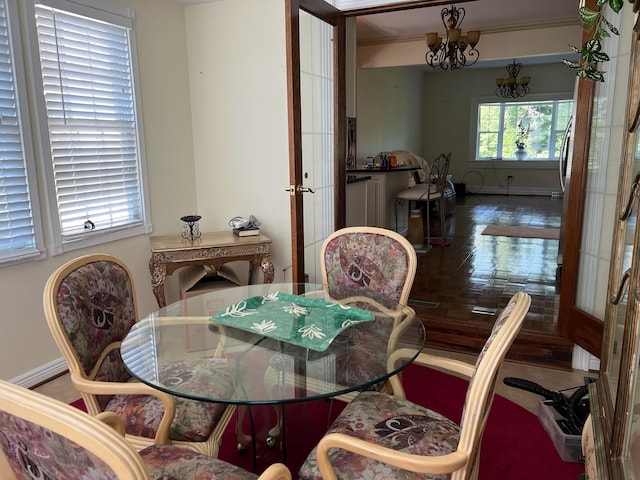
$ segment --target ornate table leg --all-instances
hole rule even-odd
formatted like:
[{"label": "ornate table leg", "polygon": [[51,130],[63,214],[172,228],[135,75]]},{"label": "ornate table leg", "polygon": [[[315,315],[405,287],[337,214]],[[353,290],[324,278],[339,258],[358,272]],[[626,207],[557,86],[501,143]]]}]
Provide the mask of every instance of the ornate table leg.
[{"label": "ornate table leg", "polygon": [[264,283],[272,283],[274,279],[274,265],[272,264],[270,256],[264,256],[260,266],[263,272],[264,276]]},{"label": "ornate table leg", "polygon": [[152,289],[157,301],[160,308],[166,306],[166,302],[164,288],[164,284],[166,280],[166,266],[163,264],[156,264],[152,258],[150,259],[149,266],[151,277]]},{"label": "ornate table leg", "polygon": [[269,255],[265,256],[256,258],[249,262],[249,270],[248,283],[253,284],[255,274],[256,266],[259,266],[263,272],[264,279],[264,283],[272,283],[274,279],[274,267],[272,263]]}]

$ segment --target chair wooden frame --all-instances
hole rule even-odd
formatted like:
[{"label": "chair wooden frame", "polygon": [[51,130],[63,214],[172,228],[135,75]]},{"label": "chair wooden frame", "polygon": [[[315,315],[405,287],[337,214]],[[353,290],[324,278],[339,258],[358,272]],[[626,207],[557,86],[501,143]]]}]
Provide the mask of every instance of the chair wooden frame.
[{"label": "chair wooden frame", "polygon": [[117,264],[126,272],[130,279],[135,321],[138,321],[136,294],[133,277],[129,269],[122,261],[108,254],[90,254],[69,261],[52,273],[44,287],[43,304],[48,325],[57,344],[68,366],[72,384],[81,394],[89,414],[95,417],[102,412],[96,396],[121,394],[154,396],[162,401],[164,408],[163,416],[154,439],[127,434],[126,437],[136,449],[140,450],[152,444],[172,444],[184,447],[210,456],[217,457],[222,435],[231,418],[235,408],[231,405],[227,407],[211,435],[205,442],[176,441],[171,439],[170,430],[176,412],[175,397],[167,393],[140,382],[117,382],[99,381],[95,379],[100,364],[110,352],[120,348],[120,342],[114,342],[103,352],[94,369],[89,374],[85,373],[77,353],[71,343],[62,325],[56,302],[57,293],[61,284],[68,275],[80,267],[93,262],[107,261]]},{"label": "chair wooden frame", "polygon": [[[73,407],[39,393],[29,390],[0,379],[0,410],[24,419],[47,429],[74,442],[105,462],[113,471],[119,480],[145,480],[149,479],[144,462],[132,445],[123,438],[124,424],[121,418],[110,412],[103,413],[94,418]],[[282,464],[273,464],[258,478],[262,480],[291,480],[290,471]],[[4,480],[12,480],[16,478],[5,456],[0,452],[0,477]]]},{"label": "chair wooden frame", "polygon": [[[493,399],[496,379],[507,352],[521,327],[530,305],[531,299],[527,293],[519,292],[514,295],[508,304],[515,304],[508,318],[475,366],[462,361],[420,352],[414,363],[449,371],[473,380],[468,389],[461,421],[460,439],[456,451],[449,454],[429,457],[401,452],[341,433],[330,433],[321,439],[317,448],[317,460],[320,473],[325,480],[337,480],[329,458],[329,450],[335,448],[347,450],[415,473],[444,474],[451,474],[451,480],[474,479],[478,478],[479,456],[482,436]],[[400,358],[411,358],[415,352],[407,349],[399,349],[389,357],[388,368],[392,368]],[[390,380],[394,395],[403,399],[407,399],[399,376],[394,376]]]},{"label": "chair wooden frame", "polygon": [[[120,480],[148,479],[146,469],[140,457],[115,429],[107,425],[117,426],[119,422],[113,418],[113,414],[106,415],[102,414],[94,418],[71,406],[0,379],[0,409],[12,415],[23,418],[71,440],[101,459],[110,467]],[[3,455],[3,461],[0,467],[0,476],[3,480],[16,478]],[[99,420],[105,418],[106,424]]]}]

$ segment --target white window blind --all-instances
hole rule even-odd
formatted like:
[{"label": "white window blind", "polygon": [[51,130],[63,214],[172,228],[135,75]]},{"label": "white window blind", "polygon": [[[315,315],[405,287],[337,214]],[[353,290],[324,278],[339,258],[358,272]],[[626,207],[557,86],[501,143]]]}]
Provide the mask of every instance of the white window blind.
[{"label": "white window blind", "polygon": [[18,87],[11,33],[9,29],[9,10],[5,0],[0,0],[0,263],[17,260],[39,255],[37,245],[32,206],[32,198],[29,187],[29,172],[25,157],[25,145],[20,106],[18,96]]},{"label": "white window blind", "polygon": [[129,28],[42,5],[36,5],[35,13],[55,191],[60,231],[63,241],[71,240],[75,236],[141,226],[144,222],[144,205],[141,183],[141,174]]}]

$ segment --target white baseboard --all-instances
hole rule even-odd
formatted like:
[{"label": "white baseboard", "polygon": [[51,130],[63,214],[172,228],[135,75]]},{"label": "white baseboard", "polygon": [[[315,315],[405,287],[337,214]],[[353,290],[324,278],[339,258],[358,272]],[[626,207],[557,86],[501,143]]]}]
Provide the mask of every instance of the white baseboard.
[{"label": "white baseboard", "polygon": [[61,356],[59,359],[55,360],[10,380],[13,383],[26,388],[31,388],[47,381],[61,374],[66,372],[68,368],[66,363]]},{"label": "white baseboard", "polygon": [[590,371],[598,371],[600,366],[600,361],[599,359],[577,345],[574,345],[573,353],[572,358],[572,368],[579,370]]},{"label": "white baseboard", "polygon": [[557,193],[557,189],[543,188],[518,188],[510,187],[507,191],[507,187],[493,186],[491,187],[479,185],[479,186],[470,185],[465,186],[466,193],[473,194],[482,194],[515,195],[538,196],[551,196]]}]

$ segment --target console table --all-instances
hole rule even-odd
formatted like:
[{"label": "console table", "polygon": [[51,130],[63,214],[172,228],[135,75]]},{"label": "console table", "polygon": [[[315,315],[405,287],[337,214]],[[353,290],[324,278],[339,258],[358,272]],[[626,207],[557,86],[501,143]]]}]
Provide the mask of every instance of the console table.
[{"label": "console table", "polygon": [[256,265],[262,269],[264,277],[264,283],[272,283],[274,278],[274,267],[271,261],[271,239],[263,234],[245,237],[237,237],[232,231],[203,233],[201,237],[195,240],[183,239],[180,235],[160,236],[154,236],[150,237],[151,249],[151,258],[149,262],[153,292],[160,307],[166,306],[164,286],[167,277],[179,268],[191,265],[206,265],[218,270],[223,264],[234,261],[249,261],[249,283],[252,283]]}]

